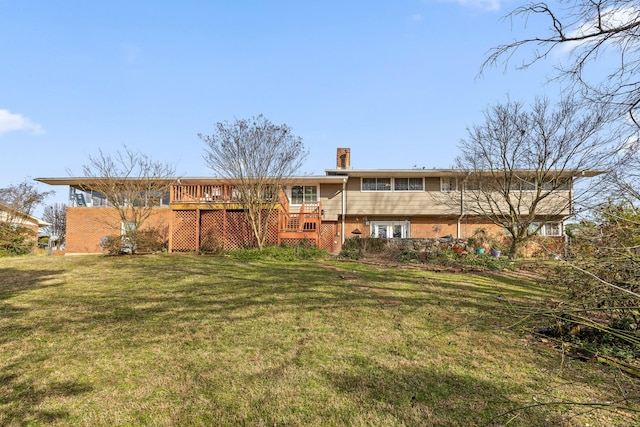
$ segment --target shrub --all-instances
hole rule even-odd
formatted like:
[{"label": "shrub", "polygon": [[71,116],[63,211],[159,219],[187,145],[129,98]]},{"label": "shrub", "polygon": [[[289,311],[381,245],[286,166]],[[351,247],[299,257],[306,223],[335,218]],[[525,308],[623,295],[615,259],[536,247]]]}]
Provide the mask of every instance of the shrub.
[{"label": "shrub", "polygon": [[34,247],[34,243],[36,236],[34,231],[22,226],[14,226],[0,222],[0,256],[15,256],[29,254]]},{"label": "shrub", "polygon": [[327,254],[325,250],[309,245],[307,242],[303,241],[298,244],[291,246],[266,246],[261,250],[256,248],[250,249],[241,249],[229,252],[230,257],[243,261],[274,260],[285,261],[308,260],[319,259],[324,258]]},{"label": "shrub", "polygon": [[159,252],[165,250],[168,245],[168,241],[166,229],[160,228],[150,228],[139,231],[130,232],[127,236],[115,235],[104,236],[101,240],[100,244],[105,254],[112,255],[117,255],[139,253],[150,253]]},{"label": "shrub", "polygon": [[381,254],[385,249],[387,244],[386,239],[378,238],[367,238],[353,237],[345,240],[345,241],[342,247],[344,252],[346,249],[345,255],[357,252],[358,258],[364,255],[371,254]]}]

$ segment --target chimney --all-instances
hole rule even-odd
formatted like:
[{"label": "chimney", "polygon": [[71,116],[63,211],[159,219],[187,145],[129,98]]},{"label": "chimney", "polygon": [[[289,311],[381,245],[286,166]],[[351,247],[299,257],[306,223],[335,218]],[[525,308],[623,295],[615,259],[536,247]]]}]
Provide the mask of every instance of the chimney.
[{"label": "chimney", "polygon": [[337,148],[336,168],[339,169],[350,169],[350,148]]}]

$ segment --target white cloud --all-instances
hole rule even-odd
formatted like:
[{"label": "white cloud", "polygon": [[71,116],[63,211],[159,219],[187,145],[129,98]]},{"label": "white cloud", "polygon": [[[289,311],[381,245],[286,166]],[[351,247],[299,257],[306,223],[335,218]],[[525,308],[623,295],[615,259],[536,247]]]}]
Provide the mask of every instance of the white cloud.
[{"label": "white cloud", "polygon": [[[602,26],[605,30],[623,26],[637,21],[640,13],[640,9],[636,7],[630,6],[615,9],[611,8],[601,11],[601,18]],[[598,30],[596,26],[598,22],[594,16],[592,20],[581,24],[567,34],[570,37],[574,37],[583,36],[588,34],[597,32]],[[566,52],[570,51],[586,43],[586,41],[577,41],[573,42],[570,42],[563,45],[563,51]]]},{"label": "white cloud", "polygon": [[6,109],[0,109],[0,135],[13,131],[30,131],[31,133],[36,135],[45,133],[41,125],[32,122],[29,118],[25,117],[20,114],[15,114]]}]

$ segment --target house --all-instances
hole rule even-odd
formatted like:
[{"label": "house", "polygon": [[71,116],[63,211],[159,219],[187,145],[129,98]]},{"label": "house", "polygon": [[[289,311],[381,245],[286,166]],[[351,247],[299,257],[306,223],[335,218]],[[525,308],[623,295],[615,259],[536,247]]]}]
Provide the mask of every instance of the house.
[{"label": "house", "polygon": [[37,242],[37,238],[41,229],[50,225],[50,224],[40,219],[28,214],[19,211],[12,207],[2,203],[0,203],[0,224],[6,224],[12,227],[23,227],[29,231],[25,234],[30,234],[29,239],[33,241],[34,248]]},{"label": "house", "polygon": [[[339,251],[346,238],[355,236],[385,238],[434,238],[446,236],[469,239],[479,229],[500,235],[504,230],[470,209],[465,196],[473,184],[466,181],[464,172],[453,169],[351,169],[351,151],[347,148],[337,148],[335,168],[326,170],[325,175],[290,177],[284,180],[281,193],[274,201],[277,207],[268,222],[269,231],[266,244],[291,244],[304,239],[329,251]],[[232,183],[213,178],[186,177],[173,182],[168,193],[153,210],[146,226],[162,230],[166,234],[169,252],[188,252],[218,248],[233,249],[244,247],[252,240],[251,232],[243,212],[243,206]],[[66,243],[67,253],[102,253],[101,241],[106,236],[120,233],[127,226],[121,223],[115,211],[103,195],[91,188],[91,182],[86,178],[37,178],[41,183],[69,186]],[[564,173],[563,184],[538,210],[543,235],[559,237],[563,236],[563,221],[571,213],[572,182],[577,177]],[[553,208],[553,200],[560,201],[561,210]],[[598,172],[587,172],[585,176],[594,176]],[[532,188],[538,185],[532,178]]]}]

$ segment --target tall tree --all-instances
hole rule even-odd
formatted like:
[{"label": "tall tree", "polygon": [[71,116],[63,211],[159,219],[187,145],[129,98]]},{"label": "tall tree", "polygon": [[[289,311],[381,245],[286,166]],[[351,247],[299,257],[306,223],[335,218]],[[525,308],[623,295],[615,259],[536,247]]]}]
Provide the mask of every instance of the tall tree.
[{"label": "tall tree", "polygon": [[66,204],[55,203],[45,207],[42,219],[50,224],[47,228],[49,235],[50,243],[55,244],[56,249],[60,249],[62,245],[64,245],[66,238]]},{"label": "tall tree", "polygon": [[83,166],[83,174],[87,179],[87,187],[102,194],[116,211],[122,223],[123,242],[127,251],[135,252],[139,233],[145,222],[152,214],[153,208],[160,205],[162,199],[168,195],[171,186],[175,179],[175,168],[171,165],[154,159],[149,155],[133,151],[126,146],[112,154],[105,154],[101,149],[97,156],[89,156],[88,163]]},{"label": "tall tree", "polygon": [[606,166],[606,150],[609,142],[598,133],[604,121],[604,115],[600,113],[584,114],[571,99],[562,100],[554,110],[546,99],[537,99],[529,110],[520,102],[510,102],[495,105],[485,110],[485,122],[468,129],[468,138],[460,142],[460,155],[456,160],[457,167],[466,173],[464,207],[466,212],[482,216],[506,230],[510,240],[509,256],[514,257],[519,246],[536,234],[546,221],[566,216],[581,193],[572,185],[571,177]]},{"label": "tall tree", "polygon": [[295,173],[301,166],[307,154],[301,138],[294,135],[291,128],[285,124],[275,125],[262,115],[248,119],[237,119],[232,123],[226,122],[218,122],[213,133],[209,135],[198,134],[207,146],[204,157],[207,164],[216,174],[235,187],[254,235],[257,247],[262,249],[265,243],[269,226],[269,220],[279,200],[283,179]]},{"label": "tall tree", "polygon": [[617,112],[615,118],[628,114],[635,125],[640,128],[639,110],[640,103],[640,7],[636,0],[564,0],[552,7],[543,2],[530,2],[513,10],[507,17],[512,19],[519,18],[525,23],[538,17],[547,22],[546,29],[537,34],[495,47],[490,53],[483,65],[483,69],[501,63],[506,65],[520,48],[531,47],[530,54],[518,67],[525,68],[543,59],[547,59],[552,51],[565,48],[569,55],[566,61],[557,65],[558,77],[571,83],[570,88],[590,103],[606,104],[610,111]]}]

